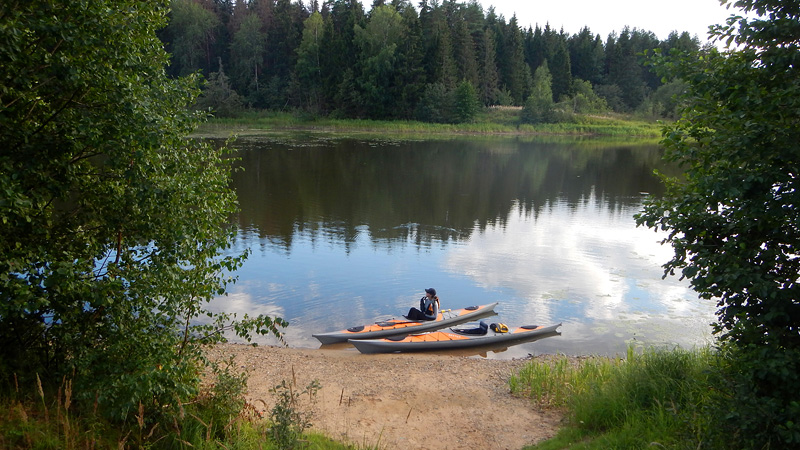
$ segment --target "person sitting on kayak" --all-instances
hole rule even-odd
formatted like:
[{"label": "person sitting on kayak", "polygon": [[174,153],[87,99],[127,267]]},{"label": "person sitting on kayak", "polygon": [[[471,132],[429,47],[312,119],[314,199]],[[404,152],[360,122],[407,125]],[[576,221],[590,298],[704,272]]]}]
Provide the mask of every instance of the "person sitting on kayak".
[{"label": "person sitting on kayak", "polygon": [[412,307],[405,317],[410,320],[418,321],[423,320],[434,320],[437,318],[440,306],[439,299],[436,294],[436,290],[432,288],[425,289],[426,295],[420,299],[420,307],[419,309]]}]

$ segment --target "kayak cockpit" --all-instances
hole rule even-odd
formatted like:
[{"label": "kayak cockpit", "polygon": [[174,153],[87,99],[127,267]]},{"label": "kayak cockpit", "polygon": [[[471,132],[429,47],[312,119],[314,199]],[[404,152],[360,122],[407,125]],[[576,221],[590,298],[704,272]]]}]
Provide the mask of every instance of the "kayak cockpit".
[{"label": "kayak cockpit", "polygon": [[451,331],[457,334],[477,336],[482,336],[487,334],[489,326],[485,321],[480,321],[477,327],[467,328],[451,328]]}]

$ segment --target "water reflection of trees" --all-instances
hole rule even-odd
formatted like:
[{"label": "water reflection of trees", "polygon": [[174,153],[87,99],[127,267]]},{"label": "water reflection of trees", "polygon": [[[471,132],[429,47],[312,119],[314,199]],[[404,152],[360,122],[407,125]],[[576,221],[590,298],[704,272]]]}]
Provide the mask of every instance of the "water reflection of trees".
[{"label": "water reflection of trees", "polygon": [[421,245],[466,238],[477,228],[482,230],[488,225],[504,225],[512,208],[536,215],[556,200],[573,205],[593,201],[611,211],[640,202],[640,192],[658,193],[662,189],[652,170],[661,166],[661,151],[655,145],[606,148],[589,145],[520,142],[512,139],[473,141],[434,141],[383,143],[347,139],[321,142],[310,145],[245,140],[238,143],[243,171],[236,174],[234,181],[241,207],[238,223],[276,244],[289,248],[296,233],[346,245],[353,243],[366,224],[373,242],[390,245],[400,241]]}]

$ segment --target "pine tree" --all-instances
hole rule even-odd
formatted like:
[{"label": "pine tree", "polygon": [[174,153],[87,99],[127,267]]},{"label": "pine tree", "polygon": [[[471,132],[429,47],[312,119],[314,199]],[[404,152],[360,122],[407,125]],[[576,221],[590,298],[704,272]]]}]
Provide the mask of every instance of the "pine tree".
[{"label": "pine tree", "polygon": [[481,58],[479,86],[479,97],[485,106],[493,105],[497,104],[498,84],[498,76],[495,58],[496,46],[492,29],[487,27],[483,33],[483,37],[480,48]]},{"label": "pine tree", "polygon": [[[602,42],[598,40],[588,27],[584,27],[579,33],[572,36],[567,40],[567,44],[570,56],[571,70],[572,77],[587,81],[593,84],[599,83],[602,79],[602,59],[597,59],[602,56]],[[597,52],[598,43],[600,46],[601,53]]]},{"label": "pine tree", "polygon": [[359,70],[356,80],[356,85],[359,92],[363,110],[367,117],[376,118],[390,118],[394,111],[394,106],[402,88],[394,84],[398,69],[397,64],[398,60],[397,56],[398,50],[406,36],[406,32],[401,15],[391,5],[380,5],[371,11],[369,20],[364,28],[356,24],[355,29],[355,41],[359,49]]},{"label": "pine tree", "polygon": [[409,119],[413,117],[415,108],[425,89],[426,78],[423,63],[422,32],[420,21],[415,8],[403,0],[394,0],[402,17],[404,27],[406,31],[406,35],[397,51],[397,65],[398,69],[395,75],[395,85],[400,87],[399,96],[393,109],[395,118]]},{"label": "pine tree", "polygon": [[214,116],[219,117],[233,117],[239,114],[243,109],[243,101],[236,91],[232,89],[229,78],[224,74],[222,59],[219,57],[219,70],[210,74],[204,90],[198,98],[194,108],[201,110],[211,110]]},{"label": "pine tree", "polygon": [[426,44],[425,64],[428,81],[434,83],[440,83],[448,89],[455,87],[457,71],[453,57],[451,30],[447,22],[444,8],[434,3],[427,14],[420,16],[422,24],[423,38]]},{"label": "pine tree", "polygon": [[324,88],[323,93],[324,102],[326,109],[339,110],[344,106],[336,99],[350,98],[342,89],[342,83],[347,73],[351,76],[349,82],[352,82],[353,71],[356,64],[357,53],[353,51],[354,47],[355,25],[363,26],[365,19],[364,11],[360,3],[354,0],[332,0],[326,4],[329,12],[325,20],[324,32],[320,50],[321,54],[320,62]]},{"label": "pine tree", "polygon": [[552,79],[552,86],[553,96],[556,101],[560,101],[560,99],[569,95],[572,81],[570,54],[567,48],[567,40],[563,30],[557,34],[553,29],[550,33],[545,33],[547,44],[547,58],[548,66]]},{"label": "pine tree", "polygon": [[476,90],[472,84],[468,80],[463,80],[456,89],[453,94],[453,121],[457,123],[464,123],[473,121],[479,110],[480,104]]},{"label": "pine tree", "polygon": [[478,78],[479,78],[475,47],[473,40],[466,21],[462,19],[456,22],[453,34],[453,44],[454,58],[458,74],[465,79],[474,85],[478,85]]},{"label": "pine tree", "polygon": [[231,45],[231,52],[233,64],[232,75],[235,89],[240,92],[252,103],[257,103],[259,90],[264,81],[261,76],[265,51],[266,35],[260,31],[261,24],[257,16],[250,13],[241,23],[241,27],[234,33]]},{"label": "pine tree", "polygon": [[298,50],[298,57],[294,73],[297,83],[297,90],[294,96],[301,99],[301,106],[315,113],[321,112],[322,104],[322,92],[321,53],[320,49],[324,30],[322,15],[318,12],[314,12],[304,23],[303,37]]},{"label": "pine tree", "polygon": [[530,68],[525,61],[524,42],[522,32],[517,23],[516,16],[513,16],[506,28],[506,33],[505,50],[506,60],[503,67],[504,71],[501,75],[501,79],[510,92],[515,104],[522,105],[524,100],[529,95],[531,79]]},{"label": "pine tree", "polygon": [[546,59],[536,70],[533,77],[533,82],[531,95],[527,99],[523,108],[521,119],[525,123],[548,123],[554,120],[554,105],[552,89],[552,79]]},{"label": "pine tree", "polygon": [[221,25],[219,19],[211,12],[191,0],[177,0],[172,2],[172,6],[170,28],[168,32],[171,38],[170,47],[175,67],[171,70],[174,75],[183,76],[202,70],[206,73],[210,73],[214,62],[212,51],[212,46]]}]

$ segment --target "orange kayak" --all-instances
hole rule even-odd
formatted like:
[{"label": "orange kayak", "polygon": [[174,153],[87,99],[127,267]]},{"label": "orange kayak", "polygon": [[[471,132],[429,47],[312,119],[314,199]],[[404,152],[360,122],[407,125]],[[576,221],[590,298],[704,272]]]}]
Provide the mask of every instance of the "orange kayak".
[{"label": "orange kayak", "polygon": [[413,321],[405,319],[392,319],[375,323],[370,325],[359,326],[333,332],[313,334],[322,344],[329,344],[351,340],[382,338],[413,333],[419,333],[436,330],[464,323],[495,314],[494,309],[499,303],[495,302],[487,305],[473,306],[460,309],[444,310],[439,312],[436,320],[422,321]]},{"label": "orange kayak", "polygon": [[503,330],[496,330],[494,326],[489,326],[482,322],[480,327],[460,330],[455,328],[445,331],[439,331],[380,339],[348,340],[362,353],[383,353],[466,348],[484,345],[494,345],[500,343],[520,343],[561,334],[557,330],[561,323],[549,326],[542,326],[532,325],[516,327],[507,327]]}]

